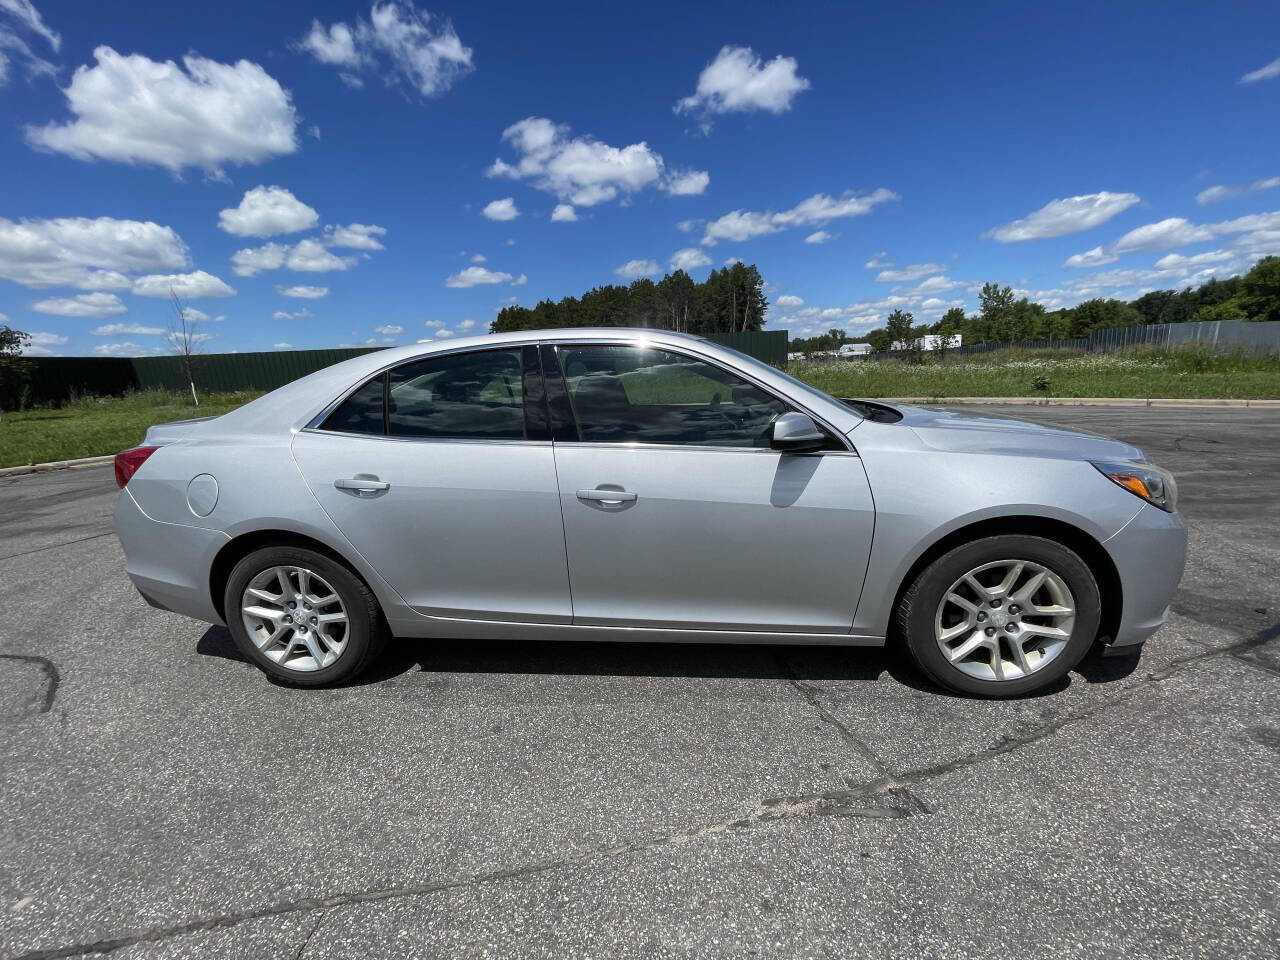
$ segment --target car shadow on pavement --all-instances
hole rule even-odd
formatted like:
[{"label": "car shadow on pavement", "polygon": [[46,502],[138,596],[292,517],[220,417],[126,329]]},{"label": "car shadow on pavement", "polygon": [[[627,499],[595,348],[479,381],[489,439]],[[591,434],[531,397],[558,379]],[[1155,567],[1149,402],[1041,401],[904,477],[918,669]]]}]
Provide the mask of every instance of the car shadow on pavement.
[{"label": "car shadow on pavement", "polygon": [[[885,676],[912,689],[934,694],[951,695],[922,675],[899,648],[732,644],[625,643],[393,638],[381,657],[369,668],[344,686],[374,685],[408,673],[512,674],[629,677],[673,677],[723,679],[758,679],[824,683],[875,683]],[[1089,684],[1106,683],[1127,677],[1137,667],[1137,657],[1106,659],[1090,654],[1073,673]],[[199,654],[248,664],[225,627],[212,626],[203,635],[196,646]],[[1069,687],[1072,675],[1031,696],[1053,695]]]}]

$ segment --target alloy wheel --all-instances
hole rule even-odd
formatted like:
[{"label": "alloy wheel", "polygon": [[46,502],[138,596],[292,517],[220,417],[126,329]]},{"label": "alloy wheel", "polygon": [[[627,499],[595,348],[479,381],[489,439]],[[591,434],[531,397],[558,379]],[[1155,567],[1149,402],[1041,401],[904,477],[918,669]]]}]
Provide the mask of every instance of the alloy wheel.
[{"label": "alloy wheel", "polygon": [[342,654],[346,646],[350,626],[345,608],[337,593],[325,579],[313,571],[301,566],[274,566],[264,570],[252,578],[243,593],[241,603],[242,620],[251,640],[263,654],[284,668],[301,672],[311,672],[331,666]]},{"label": "alloy wheel", "polygon": [[947,662],[971,677],[992,681],[1018,680],[1043,669],[1061,654],[1070,639],[1075,620],[1076,603],[1064,579],[1045,565],[1027,560],[1008,559],[987,563],[966,572],[945,592],[935,615],[935,639]]}]

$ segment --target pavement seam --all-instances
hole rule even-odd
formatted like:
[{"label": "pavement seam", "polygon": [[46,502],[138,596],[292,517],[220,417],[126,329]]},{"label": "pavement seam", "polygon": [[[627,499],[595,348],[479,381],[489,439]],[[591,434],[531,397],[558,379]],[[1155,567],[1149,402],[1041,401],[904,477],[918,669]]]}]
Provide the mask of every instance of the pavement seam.
[{"label": "pavement seam", "polygon": [[[325,898],[304,898],[167,927],[150,928],[103,940],[17,954],[13,960],[56,960],[114,951],[143,943],[151,943],[181,935],[227,928],[245,922],[303,912],[431,895],[445,891],[534,876],[567,867],[692,842],[702,838],[776,822],[824,816],[841,816],[874,819],[898,819],[932,811],[906,788],[1007,755],[1049,738],[1066,728],[1129,702],[1141,691],[1219,657],[1236,657],[1280,636],[1279,623],[1235,644],[1180,658],[1122,688],[1114,697],[1095,705],[1053,718],[1017,736],[1003,737],[993,745],[952,760],[884,777],[844,790],[760,800],[748,815],[687,831],[589,850],[574,856],[487,872],[449,881],[342,893]],[[859,804],[855,801],[883,798],[879,803]]]}]

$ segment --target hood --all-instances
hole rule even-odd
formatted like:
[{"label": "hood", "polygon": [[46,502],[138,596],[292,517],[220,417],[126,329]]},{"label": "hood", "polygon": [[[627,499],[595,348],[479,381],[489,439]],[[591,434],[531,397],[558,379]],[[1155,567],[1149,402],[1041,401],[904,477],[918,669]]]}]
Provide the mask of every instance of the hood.
[{"label": "hood", "polygon": [[950,452],[989,453],[1083,460],[1145,460],[1142,450],[1129,444],[1088,433],[1000,416],[964,414],[907,405],[894,405],[904,414],[900,426],[910,428],[927,447]]}]

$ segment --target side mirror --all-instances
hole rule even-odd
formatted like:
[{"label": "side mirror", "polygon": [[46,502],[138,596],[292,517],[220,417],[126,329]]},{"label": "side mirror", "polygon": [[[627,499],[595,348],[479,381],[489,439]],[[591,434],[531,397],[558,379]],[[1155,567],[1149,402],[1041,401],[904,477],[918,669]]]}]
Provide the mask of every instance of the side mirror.
[{"label": "side mirror", "polygon": [[826,445],[826,436],[806,413],[790,412],[779,416],[772,425],[771,448],[785,452],[808,452],[820,450]]}]

